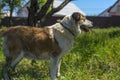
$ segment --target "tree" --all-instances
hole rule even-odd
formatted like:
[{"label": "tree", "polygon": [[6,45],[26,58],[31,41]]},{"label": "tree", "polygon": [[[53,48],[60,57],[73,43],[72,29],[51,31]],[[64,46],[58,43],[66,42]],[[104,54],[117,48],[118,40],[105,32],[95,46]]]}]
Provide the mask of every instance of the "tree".
[{"label": "tree", "polygon": [[4,6],[4,4],[2,4],[2,0],[0,0],[1,4],[0,2],[0,21],[1,23],[1,19],[3,18],[2,10]]},{"label": "tree", "polygon": [[60,4],[57,8],[53,8],[52,4],[53,6],[53,1],[55,0],[41,0],[39,1],[43,1],[46,3],[41,7],[40,8],[39,4],[38,0],[30,0],[30,7],[28,7],[28,13],[29,11],[28,18],[28,24],[31,26],[37,26],[37,21],[40,21],[40,25],[43,26],[44,26],[44,23],[46,20],[47,19],[55,13],[62,9],[63,8],[71,1],[73,0],[64,0],[63,3]]},{"label": "tree", "polygon": [[39,9],[38,0],[30,0],[30,7],[27,7],[29,13],[28,16],[28,24],[31,26],[38,26],[36,24],[37,22],[37,18],[34,17],[38,17],[36,15],[38,14],[36,14]]},{"label": "tree", "polygon": [[10,12],[10,16],[9,20],[10,26],[12,23],[12,15],[14,10],[19,7],[23,5],[23,2],[26,0],[2,0],[2,4],[4,4],[4,7],[8,7],[8,8]]},{"label": "tree", "polygon": [[[41,12],[42,7],[45,5],[46,2],[50,2],[50,0],[48,1],[47,0],[30,0],[30,7],[28,7],[28,12],[30,13],[28,14],[28,23],[30,26],[38,26],[37,22],[38,22],[38,18],[37,19],[39,12]],[[50,11],[50,6],[48,6],[48,8],[45,8],[42,10],[42,13],[46,13],[47,11]],[[48,4],[51,5],[51,3]],[[45,6],[45,7],[47,7]],[[42,16],[44,16],[42,15]],[[34,6],[34,7],[33,6]],[[40,13],[41,14],[41,13]]]},{"label": "tree", "polygon": [[3,0],[0,0],[0,13],[3,8],[5,4],[3,4]]}]

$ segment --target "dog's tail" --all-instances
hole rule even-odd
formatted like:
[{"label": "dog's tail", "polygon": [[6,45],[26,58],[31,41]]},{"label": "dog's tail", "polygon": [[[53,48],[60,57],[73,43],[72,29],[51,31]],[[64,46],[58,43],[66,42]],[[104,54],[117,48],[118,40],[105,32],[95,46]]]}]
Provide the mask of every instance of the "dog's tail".
[{"label": "dog's tail", "polygon": [[5,34],[7,30],[8,29],[0,29],[0,37],[3,37]]}]

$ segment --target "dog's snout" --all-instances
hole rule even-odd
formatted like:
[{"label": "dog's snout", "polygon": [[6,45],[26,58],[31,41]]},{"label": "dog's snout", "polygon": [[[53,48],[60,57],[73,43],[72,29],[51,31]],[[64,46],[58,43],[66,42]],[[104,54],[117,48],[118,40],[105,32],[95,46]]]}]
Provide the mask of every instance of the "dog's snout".
[{"label": "dog's snout", "polygon": [[91,27],[93,27],[93,22],[91,20]]},{"label": "dog's snout", "polygon": [[93,23],[94,22],[90,21],[90,27],[93,27]]},{"label": "dog's snout", "polygon": [[80,25],[83,26],[92,27],[93,26],[93,22],[87,19],[85,19],[83,23]]}]

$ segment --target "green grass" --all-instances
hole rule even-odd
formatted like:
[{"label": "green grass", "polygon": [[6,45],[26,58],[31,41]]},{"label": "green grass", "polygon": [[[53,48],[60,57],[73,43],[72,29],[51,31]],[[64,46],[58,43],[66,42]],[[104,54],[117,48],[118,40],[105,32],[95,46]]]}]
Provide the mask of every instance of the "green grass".
[{"label": "green grass", "polygon": [[[83,32],[80,36],[76,38],[76,41],[73,48],[70,53],[66,55],[62,58],[61,71],[61,75],[65,77],[64,78],[62,77],[58,78],[58,80],[120,80],[120,28],[109,28],[105,29],[93,29],[93,31],[89,33],[85,33]],[[13,80],[50,80],[49,75],[49,66],[50,62],[48,61],[37,61],[37,63],[32,65],[31,62],[31,60],[23,59],[20,63],[16,68],[16,72],[12,72]],[[0,72],[1,72],[3,64],[4,64],[4,58],[2,53],[2,49],[0,47]],[[2,79],[0,74],[0,80]]]}]

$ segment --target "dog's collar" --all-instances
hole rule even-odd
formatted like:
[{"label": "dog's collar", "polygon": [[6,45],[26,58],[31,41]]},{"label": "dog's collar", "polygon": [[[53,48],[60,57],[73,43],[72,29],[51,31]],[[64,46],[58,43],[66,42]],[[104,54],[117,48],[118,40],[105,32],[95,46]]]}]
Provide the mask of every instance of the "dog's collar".
[{"label": "dog's collar", "polygon": [[65,27],[63,23],[60,22],[60,23],[65,29],[69,31],[69,33],[71,33],[74,37],[75,35],[69,28]]}]

